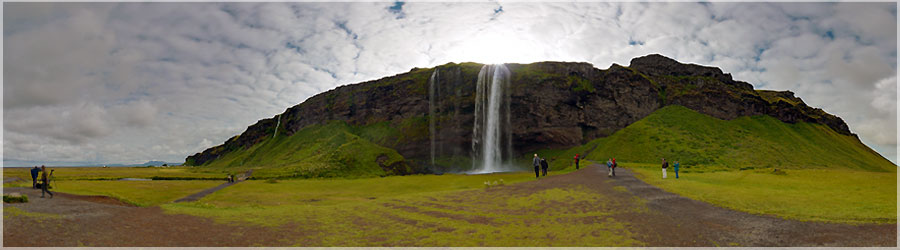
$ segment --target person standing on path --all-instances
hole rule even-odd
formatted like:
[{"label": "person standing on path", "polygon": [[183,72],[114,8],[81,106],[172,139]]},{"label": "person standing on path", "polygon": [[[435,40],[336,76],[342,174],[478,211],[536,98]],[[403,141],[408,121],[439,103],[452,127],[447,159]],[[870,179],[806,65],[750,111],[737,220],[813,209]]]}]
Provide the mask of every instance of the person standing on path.
[{"label": "person standing on path", "polygon": [[612,175],[612,162],[610,157],[606,163],[606,164],[608,168],[608,176],[611,177]]},{"label": "person standing on path", "polygon": [[663,158],[662,159],[662,177],[664,180],[667,176],[666,170],[667,170],[668,165],[667,161]]},{"label": "person standing on path", "polygon": [[30,170],[32,179],[33,179],[33,189],[36,189],[37,187],[37,182],[38,174],[40,171],[40,169],[36,166],[34,166],[34,168]]},{"label": "person standing on path", "polygon": [[540,159],[537,154],[534,154],[533,163],[534,170],[536,175],[536,179],[540,177]]},{"label": "person standing on path", "polygon": [[617,167],[617,163],[615,158],[612,158],[612,169],[611,173],[613,177],[617,175],[615,175],[615,170]]},{"label": "person standing on path", "polygon": [[676,179],[680,178],[679,177],[679,168],[680,166],[678,161],[676,160],[673,166],[674,168],[675,173],[676,175]]},{"label": "person standing on path", "polygon": [[42,194],[41,198],[45,198],[45,193],[49,193],[51,198],[53,197],[53,193],[48,190],[49,184],[49,174],[46,169],[46,167],[42,165],[41,167],[42,175],[42,183],[43,181],[42,188]]},{"label": "person standing on path", "polygon": [[576,153],[574,158],[576,170],[579,169],[579,155]]},{"label": "person standing on path", "polygon": [[548,165],[547,160],[546,162],[545,158],[541,158],[541,163],[542,172],[542,176],[546,176],[548,171],[549,166]]}]

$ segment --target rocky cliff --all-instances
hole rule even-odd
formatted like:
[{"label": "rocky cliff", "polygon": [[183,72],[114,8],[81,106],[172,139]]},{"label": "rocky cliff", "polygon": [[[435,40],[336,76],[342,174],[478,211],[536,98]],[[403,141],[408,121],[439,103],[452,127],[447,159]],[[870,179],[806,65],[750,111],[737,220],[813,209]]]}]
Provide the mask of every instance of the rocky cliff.
[{"label": "rocky cliff", "polygon": [[[790,92],[754,90],[751,84],[734,80],[718,68],[682,63],[660,55],[650,55],[633,59],[628,67],[614,64],[604,71],[586,63],[546,62],[527,64],[506,64],[511,73],[509,86],[512,138],[515,152],[520,154],[546,148],[562,148],[580,145],[595,138],[608,136],[666,105],[678,104],[719,119],[733,119],[741,116],[768,115],[787,123],[806,122],[824,124],[840,134],[852,135],[843,120],[820,109],[810,107]],[[414,69],[409,72],[373,81],[347,85],[319,94],[273,118],[264,119],[251,126],[243,133],[230,139],[223,144],[188,157],[185,164],[202,166],[229,152],[248,148],[270,137],[279,118],[284,132],[288,136],[307,126],[337,120],[356,127],[386,126],[390,132],[368,137],[379,145],[394,149],[414,164],[424,164],[430,156],[431,140],[428,123],[436,123],[435,143],[438,156],[447,159],[468,157],[471,153],[475,103],[475,87],[481,64],[469,63],[451,63],[428,69]],[[436,83],[435,117],[429,116],[429,79],[436,69],[440,73]]]}]

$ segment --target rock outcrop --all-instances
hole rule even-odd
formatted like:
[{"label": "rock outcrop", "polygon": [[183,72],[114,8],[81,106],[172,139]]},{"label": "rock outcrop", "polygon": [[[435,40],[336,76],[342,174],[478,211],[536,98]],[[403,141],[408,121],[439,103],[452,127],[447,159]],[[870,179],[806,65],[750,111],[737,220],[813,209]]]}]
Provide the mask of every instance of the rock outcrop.
[{"label": "rock outcrop", "polygon": [[[810,107],[790,92],[754,90],[751,84],[735,80],[718,68],[682,63],[660,55],[650,55],[633,59],[628,67],[615,64],[605,71],[586,63],[544,62],[528,64],[506,64],[512,75],[510,81],[510,109],[514,151],[520,154],[544,148],[562,148],[580,145],[591,140],[609,135],[667,105],[677,104],[720,119],[732,119],[743,116],[768,115],[788,123],[805,122],[824,124],[840,134],[852,135],[844,121],[819,109]],[[429,120],[437,123],[436,143],[439,147],[437,154],[442,157],[468,157],[471,153],[475,87],[481,64],[469,63],[450,63],[431,69],[414,69],[409,72],[377,80],[344,86],[319,94],[273,118],[264,119],[251,126],[243,133],[230,139],[223,144],[188,157],[185,164],[202,165],[228,152],[247,148],[271,136],[278,118],[287,136],[311,124],[323,124],[329,121],[338,120],[360,127],[384,122],[402,132],[374,142],[380,145],[394,149],[406,158],[423,165],[430,156]],[[429,117],[428,80],[435,69],[439,70],[437,110],[435,117]]]}]

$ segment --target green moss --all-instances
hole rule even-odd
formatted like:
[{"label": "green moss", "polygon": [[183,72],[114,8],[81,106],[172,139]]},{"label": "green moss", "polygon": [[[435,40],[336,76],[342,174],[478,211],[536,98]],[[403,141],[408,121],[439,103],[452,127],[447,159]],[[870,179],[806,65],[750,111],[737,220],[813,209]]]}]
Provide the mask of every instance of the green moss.
[{"label": "green moss", "polygon": [[575,76],[571,75],[567,77],[567,82],[569,86],[574,86],[573,90],[577,92],[584,91],[591,93],[596,93],[596,90],[590,81],[580,76]]},{"label": "green moss", "polygon": [[5,194],[3,196],[3,202],[6,203],[26,203],[28,202],[28,198],[27,195],[22,194],[21,196],[12,196]]},{"label": "green moss", "polygon": [[768,116],[743,117],[728,121],[717,119],[677,105],[670,105],[659,110],[608,137],[598,139],[590,143],[597,143],[597,147],[587,158],[603,162],[612,157],[624,162],[657,163],[663,157],[672,161],[679,160],[682,164],[694,167],[690,171],[716,171],[746,167],[811,168],[845,168],[889,172],[896,171],[896,166],[871,150],[854,137],[839,134],[824,125],[806,123],[788,124]]},{"label": "green moss", "polygon": [[[387,166],[406,160],[394,150],[377,144],[352,132],[357,131],[368,137],[384,140],[390,140],[387,136],[378,138],[378,131],[389,131],[383,124],[370,127],[371,131],[364,129],[356,129],[340,121],[333,121],[323,125],[312,125],[298,131],[292,135],[266,139],[249,148],[228,153],[204,166],[205,171],[230,171],[234,172],[254,169],[254,177],[262,178],[321,177],[349,177],[382,176],[387,175],[380,164]],[[379,164],[377,159],[387,157]]]}]

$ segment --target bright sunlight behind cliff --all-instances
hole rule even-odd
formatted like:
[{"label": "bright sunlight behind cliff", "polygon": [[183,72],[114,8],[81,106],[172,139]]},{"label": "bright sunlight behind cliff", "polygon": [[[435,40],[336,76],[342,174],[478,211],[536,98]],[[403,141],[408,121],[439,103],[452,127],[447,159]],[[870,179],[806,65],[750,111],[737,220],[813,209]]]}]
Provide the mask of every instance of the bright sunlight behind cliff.
[{"label": "bright sunlight behind cliff", "polygon": [[510,32],[504,33],[491,32],[491,33],[466,39],[449,51],[448,55],[453,58],[451,61],[458,62],[474,62],[488,64],[515,63],[527,63],[539,61],[543,61],[544,48],[535,43],[533,39],[526,39]]}]

